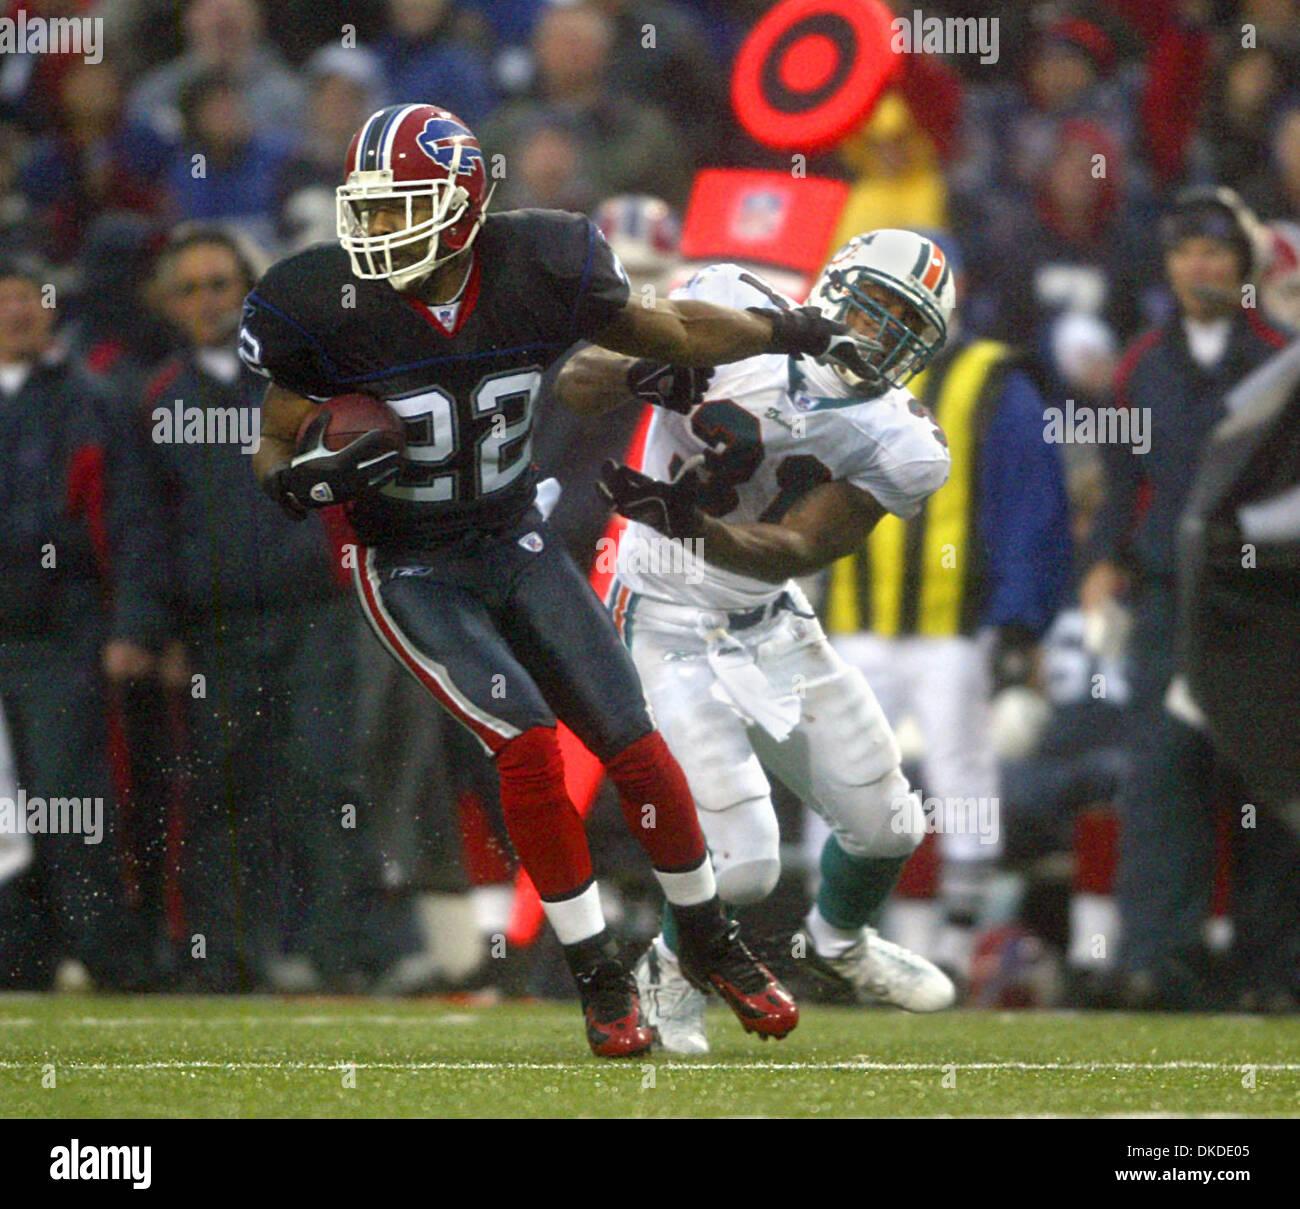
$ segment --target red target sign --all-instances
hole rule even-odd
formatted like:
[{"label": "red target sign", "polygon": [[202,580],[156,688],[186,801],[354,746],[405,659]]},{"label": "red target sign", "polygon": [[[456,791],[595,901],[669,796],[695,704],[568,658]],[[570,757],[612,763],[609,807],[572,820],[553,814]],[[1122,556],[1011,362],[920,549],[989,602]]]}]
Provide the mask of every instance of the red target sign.
[{"label": "red target sign", "polygon": [[815,152],[829,148],[857,128],[869,113],[898,64],[891,46],[891,13],[881,0],[782,0],[761,20],[741,48],[732,77],[732,104],[741,124],[755,139],[768,146]]}]

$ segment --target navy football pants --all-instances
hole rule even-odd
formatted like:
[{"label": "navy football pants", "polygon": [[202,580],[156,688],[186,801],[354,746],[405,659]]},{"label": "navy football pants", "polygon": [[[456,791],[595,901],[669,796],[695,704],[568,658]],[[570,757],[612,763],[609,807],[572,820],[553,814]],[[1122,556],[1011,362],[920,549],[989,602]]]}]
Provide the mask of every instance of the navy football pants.
[{"label": "navy football pants", "polygon": [[507,742],[533,727],[554,727],[558,716],[603,763],[652,729],[636,670],[600,600],[535,509],[516,525],[498,534],[470,533],[415,553],[361,548],[353,578],[366,619],[387,651],[495,756]]}]

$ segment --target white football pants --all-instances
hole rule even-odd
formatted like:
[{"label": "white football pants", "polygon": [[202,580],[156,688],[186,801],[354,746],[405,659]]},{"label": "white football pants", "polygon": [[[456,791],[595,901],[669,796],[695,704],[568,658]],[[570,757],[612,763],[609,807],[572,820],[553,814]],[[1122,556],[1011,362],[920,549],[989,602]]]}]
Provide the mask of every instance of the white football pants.
[{"label": "white football pants", "polygon": [[[656,723],[688,779],[714,863],[720,898],[738,906],[760,900],[774,889],[780,871],[778,826],[764,764],[828,823],[847,854],[863,857],[898,858],[911,854],[925,832],[918,801],[901,773],[898,745],[883,712],[862,674],[843,660],[829,644],[818,621],[783,609],[762,623],[730,633],[752,656],[776,697],[793,693],[801,702],[800,720],[782,743],[750,721],[733,701],[719,698],[718,679],[706,656],[709,631],[725,623],[725,615],[637,596],[622,611],[626,636]],[[801,613],[813,614],[802,593],[795,587],[789,592]]]}]

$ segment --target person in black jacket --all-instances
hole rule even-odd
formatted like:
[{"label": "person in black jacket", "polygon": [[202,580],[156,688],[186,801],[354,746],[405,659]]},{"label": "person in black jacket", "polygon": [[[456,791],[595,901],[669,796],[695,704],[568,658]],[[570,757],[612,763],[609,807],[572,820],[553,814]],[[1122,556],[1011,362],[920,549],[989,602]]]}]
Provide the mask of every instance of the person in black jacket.
[{"label": "person in black jacket", "polygon": [[129,499],[109,493],[118,469],[111,408],[95,386],[68,361],[56,340],[52,287],[39,264],[0,262],[0,516],[0,690],[0,989],[49,989],[63,960],[78,960],[99,987],[138,986],[142,969],[118,856],[118,812],[109,770],[109,743],[99,651],[110,621],[105,576],[117,535],[133,524]]},{"label": "person in black jacket", "polygon": [[1079,593],[1084,612],[1100,616],[1110,602],[1127,591],[1134,618],[1130,642],[1130,730],[1135,774],[1120,804],[1122,828],[1118,888],[1122,935],[1123,1003],[1138,1007],[1193,1008],[1208,1004],[1202,937],[1212,884],[1215,806],[1229,805],[1236,813],[1250,798],[1203,737],[1167,708],[1174,679],[1176,616],[1175,535],[1210,430],[1226,415],[1224,398],[1235,384],[1276,352],[1289,337],[1262,319],[1243,290],[1254,269],[1253,217],[1230,189],[1193,189],[1181,193],[1160,227],[1167,275],[1178,306],[1176,318],[1137,339],[1117,371],[1116,400],[1132,414],[1146,439],[1140,444],[1103,446],[1107,496],[1096,525],[1092,563]]},{"label": "person in black jacket", "polygon": [[158,303],[187,339],[188,348],[166,364],[148,388],[135,435],[144,471],[135,487],[148,517],[126,543],[121,606],[108,658],[114,676],[139,676],[151,670],[183,697],[188,731],[180,768],[188,789],[180,858],[190,982],[202,989],[237,991],[264,985],[279,953],[306,954],[326,985],[347,987],[388,962],[357,943],[360,846],[355,724],[349,685],[355,673],[356,636],[341,575],[342,544],[336,550],[319,515],[300,525],[266,503],[249,469],[259,439],[261,382],[238,361],[236,342],[240,305],[255,276],[239,246],[217,227],[190,227],[176,230],[160,256],[155,283]]}]

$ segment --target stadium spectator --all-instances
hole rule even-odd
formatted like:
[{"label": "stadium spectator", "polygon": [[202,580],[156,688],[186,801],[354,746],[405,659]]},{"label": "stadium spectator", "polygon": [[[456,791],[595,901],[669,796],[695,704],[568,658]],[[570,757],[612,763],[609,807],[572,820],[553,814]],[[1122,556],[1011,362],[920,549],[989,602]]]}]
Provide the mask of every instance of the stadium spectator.
[{"label": "stadium spectator", "polygon": [[600,198],[624,192],[654,192],[672,204],[684,203],[689,183],[689,161],[680,135],[658,109],[632,101],[614,90],[610,82],[614,33],[609,18],[588,3],[547,9],[534,30],[533,51],[539,74],[532,95],[506,105],[484,128],[482,141],[489,154],[505,154],[505,172],[495,203],[501,208],[532,204],[528,183],[538,181],[538,170],[520,171],[525,152],[539,128],[565,132],[575,155],[572,180],[584,182],[587,188],[571,190],[572,203],[586,209]]},{"label": "stadium spectator", "polygon": [[1227,187],[1241,188],[1268,159],[1268,140],[1276,108],[1285,90],[1282,66],[1275,49],[1267,44],[1246,48],[1238,42],[1230,43],[1215,72],[1194,150],[1195,176]]},{"label": "stadium spectator", "polygon": [[537,121],[521,130],[514,160],[515,174],[507,189],[506,198],[512,208],[533,207],[581,211],[590,210],[596,195],[596,187],[584,162],[584,149],[580,138],[567,122],[551,122],[546,116],[540,116]]},{"label": "stadium spectator", "polygon": [[100,392],[66,357],[53,335],[57,311],[49,305],[48,275],[40,265],[11,259],[0,262],[0,511],[5,519],[0,539],[0,777],[0,968],[0,988],[48,990],[64,960],[78,961],[101,989],[138,987],[144,975],[118,857],[119,816],[109,772],[105,685],[99,653],[110,623],[107,572],[118,538],[139,523],[138,502],[119,488],[122,453],[110,409]]},{"label": "stadium spectator", "polygon": [[431,103],[450,110],[473,127],[489,115],[495,100],[488,61],[478,48],[462,35],[463,25],[454,0],[388,0],[389,33],[379,41],[375,48],[382,62],[388,91],[393,103]]},{"label": "stadium spectator", "polygon": [[712,59],[699,19],[684,4],[653,0],[594,0],[595,6],[610,18],[613,37],[609,78],[623,94],[639,104],[649,103],[661,110],[686,137],[696,163],[715,159],[723,150],[722,132],[727,110],[726,75]]},{"label": "stadium spectator", "polygon": [[118,411],[128,413],[138,400],[148,375],[172,349],[172,338],[164,323],[139,304],[160,231],[151,220],[130,212],[111,211],[98,217],[85,231],[78,260],[80,286],[72,316],[60,329],[60,337],[83,370],[93,377]]},{"label": "stadium spectator", "polygon": [[265,135],[287,137],[300,128],[305,93],[301,82],[264,37],[262,14],[254,0],[191,0],[183,15],[185,50],[180,57],[151,71],[138,80],[130,93],[127,109],[129,118],[152,125],[164,138],[177,139],[183,132],[182,94],[187,83],[214,70],[225,73],[246,104],[254,128]]},{"label": "stadium spectator", "polygon": [[248,105],[230,76],[218,69],[189,79],[182,90],[183,140],[170,165],[167,180],[174,212],[183,220],[223,221],[241,228],[247,236],[264,245],[270,245],[274,228],[275,186],[289,155],[286,142],[260,137],[249,120]]},{"label": "stadium spectator", "polygon": [[1102,326],[1107,344],[1130,340],[1140,328],[1143,284],[1152,280],[1151,256],[1143,251],[1149,241],[1132,220],[1132,208],[1124,206],[1123,180],[1126,164],[1121,148],[1103,126],[1079,118],[1061,123],[1057,143],[1031,195],[1031,205],[994,207],[965,239],[978,250],[973,259],[971,292],[965,313],[981,332],[998,338],[1023,340],[1036,361],[1048,370],[1048,392],[1059,400],[1074,390],[1092,396],[1069,362],[1058,359],[1058,341],[1063,321],[1085,315]]},{"label": "stadium spectator", "polygon": [[[55,112],[63,75],[75,65],[85,62],[81,55],[60,53],[50,50],[31,50],[19,39],[13,39],[0,59],[0,118],[17,122],[32,134],[46,133]],[[78,15],[89,16],[100,0],[10,0],[3,7],[6,21],[18,22],[18,11],[25,8],[32,17],[74,18]]]},{"label": "stadium spectator", "polygon": [[266,503],[248,466],[265,382],[242,365],[235,351],[241,300],[257,275],[237,244],[218,229],[201,227],[175,231],[159,260],[156,297],[187,343],[149,385],[135,431],[143,470],[130,487],[146,516],[124,549],[121,593],[127,602],[111,648],[119,664],[146,665],[160,651],[172,685],[186,685],[188,744],[181,771],[189,787],[180,854],[189,986],[238,992],[271,985],[281,953],[306,954],[324,985],[342,989],[357,974],[372,976],[395,957],[360,934],[367,918],[361,896],[362,839],[348,817],[349,803],[360,812],[351,681],[355,673],[355,631],[335,554],[319,516],[297,524]]},{"label": "stadium spectator", "polygon": [[1178,304],[1175,318],[1143,335],[1128,351],[1117,376],[1116,399],[1148,432],[1144,443],[1102,445],[1108,486],[1079,596],[1084,612],[1101,617],[1126,590],[1132,611],[1130,738],[1134,775],[1120,801],[1122,827],[1118,889],[1122,938],[1120,1000],[1128,1006],[1190,1010],[1213,1004],[1202,934],[1210,897],[1216,805],[1241,806],[1240,788],[1200,735],[1170,709],[1175,652],[1175,537],[1195,466],[1210,431],[1224,415],[1224,396],[1240,379],[1271,356],[1288,338],[1243,304],[1242,285],[1253,279],[1257,250],[1253,218],[1235,194],[1221,188],[1181,193],[1160,228],[1166,273]]},{"label": "stadium spectator", "polygon": [[1116,49],[1110,37],[1098,24],[1069,16],[1052,24],[1036,39],[1026,60],[1023,83],[1006,83],[970,90],[961,136],[962,158],[955,166],[957,185],[969,196],[991,191],[1008,197],[1012,205],[1028,196],[1055,152],[1060,124],[1071,118],[1087,118],[1104,126],[1123,147],[1129,145],[1132,103],[1126,83],[1114,73]]},{"label": "stadium spectator", "polygon": [[123,120],[121,79],[111,63],[88,64],[77,60],[62,74],[51,133],[33,147],[23,174],[23,189],[39,222],[47,255],[64,263],[76,254],[83,232],[98,215],[108,210],[127,210],[150,216],[160,211],[164,197],[162,179],[168,157],[168,147],[152,129],[138,122]]},{"label": "stadium spectator", "polygon": [[833,242],[837,247],[864,230],[898,227],[944,229],[948,227],[946,182],[932,141],[915,120],[906,102],[896,92],[886,92],[867,123],[837,149],[840,162],[855,175]]}]

